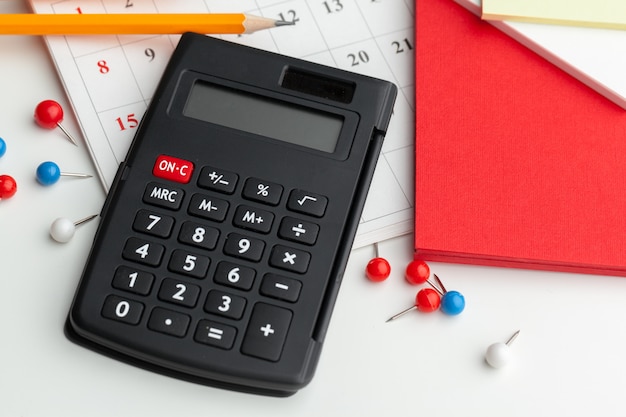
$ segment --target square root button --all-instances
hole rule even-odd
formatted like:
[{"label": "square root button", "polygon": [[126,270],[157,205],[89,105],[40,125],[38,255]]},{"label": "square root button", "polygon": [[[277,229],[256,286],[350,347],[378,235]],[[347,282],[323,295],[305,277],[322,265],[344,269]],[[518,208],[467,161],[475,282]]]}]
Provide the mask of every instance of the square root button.
[{"label": "square root button", "polygon": [[325,213],[328,202],[328,198],[327,197],[302,190],[292,190],[287,201],[287,208],[293,211],[317,217],[323,217]]},{"label": "square root button", "polygon": [[289,310],[263,303],[257,303],[254,308],[245,334],[241,349],[242,354],[276,362],[280,359],[289,328],[293,313]]}]

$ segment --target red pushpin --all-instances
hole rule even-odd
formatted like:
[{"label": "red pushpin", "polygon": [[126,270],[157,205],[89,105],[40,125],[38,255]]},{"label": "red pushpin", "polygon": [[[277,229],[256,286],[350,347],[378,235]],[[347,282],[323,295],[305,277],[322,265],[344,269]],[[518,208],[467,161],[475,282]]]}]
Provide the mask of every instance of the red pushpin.
[{"label": "red pushpin", "polygon": [[14,178],[8,175],[0,175],[0,200],[9,198],[13,196],[17,190],[17,186],[16,182]]},{"label": "red pushpin", "polygon": [[412,260],[407,266],[405,270],[405,278],[410,284],[417,285],[427,283],[441,295],[443,295],[446,291],[438,277],[434,275],[437,285],[433,284],[429,279],[431,274],[430,268],[426,262],[422,260]]},{"label": "red pushpin", "polygon": [[417,309],[422,312],[430,313],[436,310],[440,307],[441,301],[440,296],[438,292],[432,289],[428,288],[423,288],[416,294],[415,301],[414,305],[389,318],[386,322],[394,320],[404,315],[409,312]]},{"label": "red pushpin", "polygon": [[380,282],[385,280],[390,276],[391,268],[389,262],[385,259],[379,256],[378,243],[374,243],[375,249],[376,257],[369,261],[366,267],[366,275],[368,279],[374,282]]},{"label": "red pushpin", "polygon": [[419,260],[412,260],[407,266],[405,272],[405,279],[410,283],[414,285],[422,284],[427,282],[430,276],[430,268],[426,262]]},{"label": "red pushpin", "polygon": [[72,143],[77,146],[77,143],[65,128],[60,123],[63,119],[64,114],[61,105],[57,102],[53,100],[44,100],[37,105],[34,115],[35,120],[38,125],[47,129],[52,129],[58,126]]}]

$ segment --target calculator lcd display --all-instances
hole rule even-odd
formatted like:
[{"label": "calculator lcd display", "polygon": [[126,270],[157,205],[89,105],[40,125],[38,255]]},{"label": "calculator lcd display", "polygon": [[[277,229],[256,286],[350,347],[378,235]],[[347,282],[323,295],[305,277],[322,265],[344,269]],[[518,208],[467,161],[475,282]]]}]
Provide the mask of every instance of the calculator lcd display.
[{"label": "calculator lcd display", "polygon": [[227,127],[330,153],[334,152],[339,139],[343,123],[343,117],[333,114],[241,91],[204,82],[196,82],[192,87],[183,111],[185,116]]}]

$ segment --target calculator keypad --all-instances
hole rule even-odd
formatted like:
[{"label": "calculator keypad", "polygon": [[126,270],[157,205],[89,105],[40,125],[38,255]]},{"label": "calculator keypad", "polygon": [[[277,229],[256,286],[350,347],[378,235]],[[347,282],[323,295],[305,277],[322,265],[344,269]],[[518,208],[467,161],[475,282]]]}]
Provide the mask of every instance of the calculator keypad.
[{"label": "calculator keypad", "polygon": [[[198,167],[196,184],[185,184],[195,167],[192,163],[170,156],[162,156],[157,159],[153,172],[154,177],[176,182],[176,187],[164,182],[152,181],[147,183],[141,201],[147,205],[135,213],[131,228],[140,235],[127,238],[121,254],[126,263],[117,267],[110,286],[136,299],[111,294],[107,297],[102,308],[103,317],[131,325],[139,325],[145,315],[146,325],[150,330],[180,338],[189,337],[201,345],[228,350],[238,346],[243,354],[269,361],[279,361],[294,313],[294,308],[305,289],[303,275],[308,271],[320,231],[315,219],[324,216],[328,203],[327,197],[298,189],[286,190],[283,185],[252,177],[242,179],[239,174],[211,166]],[[156,271],[162,264],[170,274],[164,274]],[[229,218],[229,226],[223,229],[220,225]],[[292,215],[283,215],[285,207]],[[237,190],[244,201],[237,199]],[[183,214],[182,219],[177,219],[177,213]]]}]

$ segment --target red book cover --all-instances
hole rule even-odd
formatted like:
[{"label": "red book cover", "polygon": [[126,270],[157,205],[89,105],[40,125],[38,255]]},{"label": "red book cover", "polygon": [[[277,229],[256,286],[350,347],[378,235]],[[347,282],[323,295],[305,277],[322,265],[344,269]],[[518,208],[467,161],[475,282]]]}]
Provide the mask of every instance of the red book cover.
[{"label": "red book cover", "polygon": [[614,104],[451,0],[416,0],[416,153],[415,258],[426,260],[626,276],[626,112]]}]

